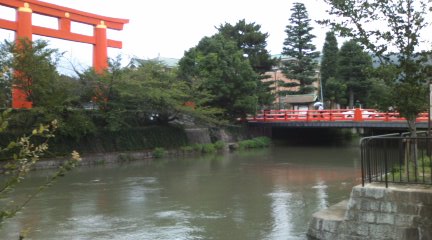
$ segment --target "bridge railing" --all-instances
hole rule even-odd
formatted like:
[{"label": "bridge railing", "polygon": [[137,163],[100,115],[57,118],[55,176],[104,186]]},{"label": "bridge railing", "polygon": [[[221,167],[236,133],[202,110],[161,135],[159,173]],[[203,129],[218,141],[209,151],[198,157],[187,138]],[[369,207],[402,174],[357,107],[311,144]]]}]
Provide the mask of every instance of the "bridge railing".
[{"label": "bridge railing", "polygon": [[361,147],[361,153],[362,185],[364,186],[365,182],[384,182],[387,188],[389,183],[420,184],[432,185],[432,173],[431,175],[432,163],[431,159],[432,151],[432,138],[425,136],[413,138],[396,134],[363,138],[360,143]]},{"label": "bridge railing", "polygon": [[[333,109],[331,110],[264,110],[259,112],[253,116],[248,116],[247,121],[252,122],[289,122],[300,121],[304,122],[321,121],[329,121],[333,122],[338,121],[362,121],[397,122],[406,121],[406,119],[400,116],[400,114],[396,112],[380,112],[374,109]],[[416,120],[418,122],[428,122],[428,113],[421,113]]]}]

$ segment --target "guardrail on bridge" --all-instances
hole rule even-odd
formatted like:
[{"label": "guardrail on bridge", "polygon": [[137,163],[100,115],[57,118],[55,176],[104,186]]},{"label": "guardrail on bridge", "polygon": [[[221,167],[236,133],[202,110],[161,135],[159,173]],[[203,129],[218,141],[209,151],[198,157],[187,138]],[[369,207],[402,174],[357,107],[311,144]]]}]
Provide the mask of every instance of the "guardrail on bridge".
[{"label": "guardrail on bridge", "polygon": [[[321,110],[264,110],[259,112],[253,116],[249,116],[246,120],[249,122],[302,122],[325,121],[333,122],[340,121],[346,121],[355,122],[364,121],[387,122],[399,122],[406,121],[406,119],[400,116],[400,114],[396,112],[380,112],[374,109],[343,109]],[[421,113],[415,122],[428,122],[428,113]]]}]

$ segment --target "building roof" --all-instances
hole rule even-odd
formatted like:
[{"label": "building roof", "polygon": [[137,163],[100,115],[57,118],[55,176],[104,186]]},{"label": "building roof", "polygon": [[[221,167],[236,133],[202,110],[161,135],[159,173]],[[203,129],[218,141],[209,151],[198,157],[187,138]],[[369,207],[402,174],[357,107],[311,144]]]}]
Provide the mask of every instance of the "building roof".
[{"label": "building roof", "polygon": [[149,60],[157,61],[170,68],[177,67],[178,65],[179,59],[173,58],[162,57],[158,56],[159,57],[151,59]]},{"label": "building roof", "polygon": [[317,99],[317,95],[315,94],[303,94],[299,95],[286,95],[285,98],[285,102],[288,103],[311,103],[316,101]]},{"label": "building roof", "polygon": [[167,67],[168,68],[173,68],[178,66],[179,59],[174,58],[170,58],[162,57],[158,56],[158,57],[150,59],[145,59],[133,58],[131,59],[131,63],[136,63],[141,64],[150,61],[157,62]]}]

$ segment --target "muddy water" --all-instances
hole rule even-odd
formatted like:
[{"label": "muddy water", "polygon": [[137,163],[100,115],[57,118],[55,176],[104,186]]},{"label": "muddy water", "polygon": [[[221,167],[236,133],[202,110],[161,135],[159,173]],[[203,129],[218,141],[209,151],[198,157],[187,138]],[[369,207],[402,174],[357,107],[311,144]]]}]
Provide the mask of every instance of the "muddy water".
[{"label": "muddy water", "polygon": [[[4,223],[0,230],[0,239],[18,239],[19,231],[25,231],[28,239],[192,239],[266,239],[270,240],[283,239],[306,239],[307,225],[313,213],[348,197],[352,186],[359,183],[359,155],[358,148],[354,146],[326,147],[293,147],[278,144],[267,149],[174,159],[164,159],[152,161],[137,161],[121,165],[86,167],[76,169],[32,201],[20,214]],[[39,184],[52,172],[49,171],[37,171],[29,179],[15,194],[26,193]]]}]

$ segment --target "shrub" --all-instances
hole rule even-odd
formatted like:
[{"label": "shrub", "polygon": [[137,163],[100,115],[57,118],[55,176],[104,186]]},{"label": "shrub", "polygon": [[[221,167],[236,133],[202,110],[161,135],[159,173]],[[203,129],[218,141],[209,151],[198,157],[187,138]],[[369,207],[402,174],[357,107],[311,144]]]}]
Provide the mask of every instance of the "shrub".
[{"label": "shrub", "polygon": [[162,158],[166,153],[165,149],[160,147],[156,147],[153,152],[153,157],[156,158]]},{"label": "shrub", "polygon": [[214,147],[218,150],[223,149],[225,147],[225,143],[222,141],[217,141],[214,143]]},{"label": "shrub", "polygon": [[191,146],[183,146],[179,149],[184,153],[189,153],[194,151],[194,148]]},{"label": "shrub", "polygon": [[253,148],[258,148],[267,147],[270,145],[271,141],[271,139],[267,137],[258,137],[256,138],[245,140],[238,142],[239,147],[240,149]]},{"label": "shrub", "polygon": [[196,144],[192,145],[193,150],[197,151],[198,152],[202,152],[203,145],[201,144]]},{"label": "shrub", "polygon": [[271,139],[267,137],[258,137],[253,139],[258,145],[258,147],[268,147],[270,145],[271,141]]},{"label": "shrub", "polygon": [[212,144],[203,144],[202,147],[202,152],[205,153],[212,153],[216,151],[216,149],[214,145]]}]

